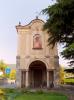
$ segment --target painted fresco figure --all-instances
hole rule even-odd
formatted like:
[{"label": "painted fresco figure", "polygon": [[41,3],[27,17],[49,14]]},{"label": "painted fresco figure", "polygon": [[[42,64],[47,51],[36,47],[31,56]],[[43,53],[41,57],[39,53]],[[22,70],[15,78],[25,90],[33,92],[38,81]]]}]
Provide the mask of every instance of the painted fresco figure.
[{"label": "painted fresco figure", "polygon": [[33,48],[36,49],[41,49],[42,47],[41,36],[39,34],[35,34],[35,36],[33,38]]}]

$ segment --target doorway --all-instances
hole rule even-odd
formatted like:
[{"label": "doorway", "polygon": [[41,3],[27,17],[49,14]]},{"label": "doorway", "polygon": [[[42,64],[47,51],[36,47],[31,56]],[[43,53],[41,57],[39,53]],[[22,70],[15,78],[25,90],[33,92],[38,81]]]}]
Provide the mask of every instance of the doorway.
[{"label": "doorway", "polygon": [[37,60],[37,61],[32,62],[29,67],[29,82],[31,87],[38,88],[46,86],[47,82],[47,75],[46,68],[45,64],[41,61]]}]

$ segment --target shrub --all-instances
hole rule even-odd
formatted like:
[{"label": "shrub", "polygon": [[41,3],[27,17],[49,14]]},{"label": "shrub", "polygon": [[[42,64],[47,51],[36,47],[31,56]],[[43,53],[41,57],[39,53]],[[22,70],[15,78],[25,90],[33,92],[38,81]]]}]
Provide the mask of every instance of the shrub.
[{"label": "shrub", "polygon": [[41,90],[37,90],[36,93],[39,94],[43,94],[44,92],[44,91],[40,89]]}]

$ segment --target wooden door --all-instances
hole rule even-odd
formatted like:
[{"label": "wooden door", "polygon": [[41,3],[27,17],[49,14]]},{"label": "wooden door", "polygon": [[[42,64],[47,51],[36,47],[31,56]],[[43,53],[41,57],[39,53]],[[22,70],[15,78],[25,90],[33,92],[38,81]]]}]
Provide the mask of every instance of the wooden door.
[{"label": "wooden door", "polygon": [[42,70],[40,69],[35,69],[34,72],[34,87],[41,87],[42,83]]}]

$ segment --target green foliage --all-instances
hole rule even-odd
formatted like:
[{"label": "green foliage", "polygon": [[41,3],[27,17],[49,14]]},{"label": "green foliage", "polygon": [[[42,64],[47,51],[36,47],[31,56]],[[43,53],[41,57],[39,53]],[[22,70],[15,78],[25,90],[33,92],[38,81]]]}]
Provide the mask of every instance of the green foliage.
[{"label": "green foliage", "polygon": [[45,92],[41,89],[40,89],[35,92],[38,94],[43,94]]},{"label": "green foliage", "polygon": [[64,71],[68,73],[73,73],[74,75],[74,66],[73,68],[65,69]]},{"label": "green foliage", "polygon": [[21,94],[21,95],[15,98],[15,100],[25,100],[23,99],[28,100],[67,100],[67,97],[64,95],[57,93],[45,93],[41,94],[35,93],[31,94],[29,93],[27,94],[26,92],[25,94]]},{"label": "green foliage", "polygon": [[5,70],[5,69],[7,66],[3,60],[0,60],[0,71],[4,73],[1,75],[0,74],[0,78],[5,78],[6,77]]},{"label": "green foliage", "polygon": [[9,78],[10,74],[5,74],[5,77],[8,78]]},{"label": "green foliage", "polygon": [[[61,54],[64,56],[62,57],[66,57],[65,58],[70,60],[71,58],[70,65],[74,63],[74,43],[73,43],[70,45],[64,50],[63,51]],[[74,72],[74,69],[73,70]]]},{"label": "green foliage", "polygon": [[0,100],[7,100],[7,96],[6,98],[4,89],[0,89]]},{"label": "green foliage", "polygon": [[0,70],[4,72],[5,72],[5,69],[7,66],[2,59],[0,62]]},{"label": "green foliage", "polygon": [[16,77],[16,70],[11,70],[9,77],[9,78],[14,80]]},{"label": "green foliage", "polygon": [[25,93],[20,93],[22,92],[16,89],[0,89],[1,92],[0,93],[4,95],[1,96],[0,94],[0,100],[25,100],[23,99],[28,100],[67,100],[67,96],[66,96],[61,93],[56,93],[58,92],[54,93],[56,92],[47,92],[49,93],[43,92],[45,93],[40,94],[36,92],[29,93],[31,92]]},{"label": "green foliage", "polygon": [[66,84],[74,85],[74,78],[65,78],[64,81],[65,85]]},{"label": "green foliage", "polygon": [[0,91],[0,100],[15,100],[13,99],[17,97],[16,96],[20,95],[19,94],[17,90],[15,89],[6,89],[8,88],[4,89],[1,88]]},{"label": "green foliage", "polygon": [[[44,15],[45,13],[48,17],[48,18],[44,26],[44,30],[48,30],[47,31],[49,35],[49,40],[48,38],[49,46],[51,43],[54,48],[54,46],[57,42],[61,43],[65,43],[66,44],[65,47],[66,48],[68,49],[62,53],[63,57],[65,57],[73,60],[71,61],[74,61],[74,0],[57,0],[57,2],[53,5],[49,6],[45,9],[42,11]],[[66,52],[71,51],[69,54]],[[74,62],[70,62],[73,63],[74,63]]]},{"label": "green foliage", "polygon": [[65,72],[64,74],[64,68],[61,67],[60,70],[60,83],[63,84],[64,84],[64,76]]}]

